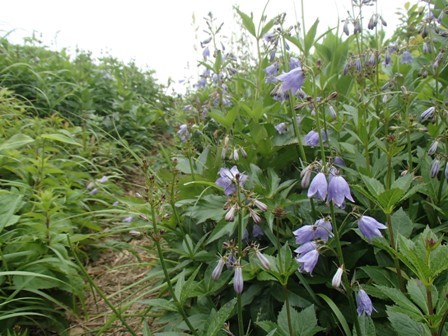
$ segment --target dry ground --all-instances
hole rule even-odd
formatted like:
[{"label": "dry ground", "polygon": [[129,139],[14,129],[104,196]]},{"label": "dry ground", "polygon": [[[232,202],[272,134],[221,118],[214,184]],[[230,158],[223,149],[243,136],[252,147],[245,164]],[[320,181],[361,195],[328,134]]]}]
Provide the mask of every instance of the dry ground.
[{"label": "dry ground", "polygon": [[[117,308],[134,296],[136,293],[140,294],[151,287],[151,279],[144,279],[156,258],[143,246],[152,246],[151,241],[147,238],[131,240],[129,250],[115,251],[109,249],[103,252],[97,260],[86,266],[88,272],[96,284],[103,292],[112,304]],[[69,336],[93,336],[114,317],[114,313],[102,298],[97,293],[93,294],[91,290],[86,296],[85,307],[81,318],[74,318],[69,332]],[[123,313],[129,326],[139,335],[141,335],[143,320],[142,315],[146,307],[140,303],[136,302]],[[102,334],[118,336],[131,335],[117,318]],[[153,319],[146,319],[147,323],[151,325]],[[154,294],[148,294],[144,298],[149,298]]]}]

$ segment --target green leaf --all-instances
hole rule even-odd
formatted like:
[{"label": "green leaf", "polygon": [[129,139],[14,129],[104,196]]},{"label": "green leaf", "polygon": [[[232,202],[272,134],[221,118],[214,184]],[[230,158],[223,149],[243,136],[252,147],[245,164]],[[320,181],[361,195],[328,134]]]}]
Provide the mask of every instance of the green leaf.
[{"label": "green leaf", "polygon": [[167,299],[153,298],[155,299],[140,300],[139,303],[149,306],[169,311],[177,312],[178,310],[175,304],[171,301],[165,300]]},{"label": "green leaf", "polygon": [[74,139],[66,135],[57,133],[53,133],[55,134],[44,134],[40,135],[41,138],[48,139],[64,143],[78,146],[82,147],[83,146]]},{"label": "green leaf", "polygon": [[362,174],[362,179],[369,192],[374,196],[377,196],[384,192],[385,189],[384,188],[383,184],[379,181],[373,178],[363,175]]},{"label": "green leaf", "polygon": [[415,321],[405,314],[391,311],[388,308],[387,313],[388,317],[392,325],[398,336],[430,336],[431,334],[429,328],[425,325],[421,323]]},{"label": "green leaf", "polygon": [[351,336],[352,334],[349,326],[344,316],[337,305],[333,302],[334,301],[324,294],[316,294],[320,297],[326,302],[331,309],[333,313],[336,317],[340,324],[345,336]]},{"label": "green leaf", "polygon": [[9,150],[19,148],[29,143],[31,143],[35,141],[34,139],[27,135],[23,134],[16,134],[4,142],[0,145],[0,150]]},{"label": "green leaf", "polygon": [[218,312],[212,311],[208,320],[208,327],[204,335],[210,336],[214,336],[218,334],[223,328],[224,323],[227,321],[236,304],[236,297],[221,307]]},{"label": "green leaf", "polygon": [[[416,279],[412,278],[407,283],[407,284],[406,288],[409,295],[413,302],[420,307],[420,308],[425,314],[429,314],[428,305],[427,307],[426,287],[423,285],[424,284]],[[435,298],[438,296],[435,292],[433,296]]]},{"label": "green leaf", "polygon": [[[364,336],[376,336],[376,332],[374,323],[370,316],[362,315],[358,317],[359,324],[361,331],[361,335]],[[357,335],[356,330],[354,327],[354,335]]]},{"label": "green leaf", "polygon": [[210,116],[217,122],[224,126],[225,128],[230,129],[232,126],[235,120],[238,115],[238,111],[237,106],[234,106],[225,113],[223,111],[216,109],[212,109],[209,113]]},{"label": "green leaf", "polygon": [[404,211],[402,207],[400,209],[393,213],[391,217],[392,221],[392,226],[395,237],[399,233],[405,237],[408,238],[410,237],[412,232],[414,228],[414,224],[410,218],[409,217],[406,211]]},{"label": "green leaf", "polygon": [[365,267],[361,267],[361,268],[375,284],[380,285],[397,288],[398,285],[396,276],[392,276],[394,275],[389,271],[383,267],[379,266],[363,266]]},{"label": "green leaf", "polygon": [[316,35],[319,19],[316,19],[312,26],[308,29],[308,31],[305,36],[304,43],[305,50],[305,54],[309,54],[308,53],[314,44],[315,42],[314,40]]},{"label": "green leaf", "polygon": [[378,201],[381,205],[385,213],[390,214],[403,197],[405,193],[406,192],[400,189],[396,188],[394,189],[387,190],[378,195]]},{"label": "green leaf", "polygon": [[402,293],[399,289],[393,288],[388,287],[380,285],[375,285],[375,287],[379,288],[382,292],[385,295],[394,302],[394,304],[398,306],[404,310],[407,314],[411,316],[415,319],[422,319],[423,315],[419,308]]},{"label": "green leaf", "polygon": [[0,191],[0,232],[6,227],[14,224],[18,222],[20,216],[14,214],[22,207],[24,203],[22,200],[23,196],[18,194],[11,193],[4,191]]},{"label": "green leaf", "polygon": [[235,8],[240,17],[241,17],[243,25],[247,29],[250,34],[256,38],[257,38],[255,27],[252,17],[250,17],[246,14],[241,11],[237,8]]}]

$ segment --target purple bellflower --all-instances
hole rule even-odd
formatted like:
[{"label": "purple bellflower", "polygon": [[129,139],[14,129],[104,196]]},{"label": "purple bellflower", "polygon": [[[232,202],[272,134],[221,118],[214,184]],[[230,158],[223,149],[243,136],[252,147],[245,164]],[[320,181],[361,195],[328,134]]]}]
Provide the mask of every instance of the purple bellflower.
[{"label": "purple bellflower", "polygon": [[275,129],[276,129],[279,135],[281,135],[287,132],[287,126],[285,122],[282,122],[280,123],[276,125],[275,124]]},{"label": "purple bellflower", "polygon": [[300,89],[304,81],[305,77],[304,73],[301,67],[296,67],[288,72],[280,75],[276,77],[278,80],[282,82],[280,89],[281,92],[285,92],[289,90],[290,90],[293,95],[297,93]]},{"label": "purple bellflower", "polygon": [[312,225],[306,225],[301,227],[293,232],[296,237],[296,244],[303,244],[312,241],[316,239],[320,239],[324,241],[328,241],[329,237],[332,236],[332,226],[330,222],[324,218],[318,220]]},{"label": "purple bellflower", "polygon": [[[304,140],[304,144],[311,147],[315,147],[319,145],[319,133],[313,130],[312,130],[306,134]],[[321,132],[322,140],[323,142],[327,141],[328,137],[328,135],[323,129]]]},{"label": "purple bellflower", "polygon": [[423,112],[422,113],[420,117],[420,121],[422,122],[427,120],[433,117],[435,112],[435,107],[433,106],[431,107],[430,107]]},{"label": "purple bellflower", "polygon": [[382,233],[378,230],[382,229],[386,229],[388,227],[387,226],[379,222],[375,219],[369,216],[364,215],[359,218],[358,222],[358,226],[362,234],[370,241],[374,238],[377,237],[382,237]]},{"label": "purple bellflower", "polygon": [[318,246],[316,242],[314,241],[310,241],[303,244],[294,250],[294,252],[298,254],[300,256],[305,254],[309,252],[318,248]]},{"label": "purple bellflower", "polygon": [[338,207],[343,207],[345,203],[345,199],[347,199],[354,203],[354,200],[351,194],[349,186],[345,179],[339,175],[337,176],[333,176],[330,180],[328,187],[328,191],[327,202],[331,201]]},{"label": "purple bellflower", "polygon": [[328,183],[324,173],[320,172],[312,180],[308,190],[307,195],[310,198],[314,197],[323,201],[326,197],[328,188]]},{"label": "purple bellflower", "polygon": [[239,172],[237,167],[233,166],[231,169],[225,168],[221,168],[219,172],[220,177],[214,182],[220,187],[224,188],[224,192],[226,195],[230,195],[236,192],[237,189],[236,186],[242,187],[243,183],[247,180],[247,175],[243,174]]},{"label": "purple bellflower", "polygon": [[313,271],[317,263],[319,257],[319,253],[317,249],[314,249],[305,254],[302,255],[295,259],[300,263],[301,263],[299,270],[301,273],[306,272],[311,274]]},{"label": "purple bellflower", "polygon": [[437,176],[440,169],[440,160],[436,159],[434,159],[431,165],[430,170],[430,174],[432,178],[435,178]]},{"label": "purple bellflower", "polygon": [[408,64],[412,63],[413,58],[410,52],[408,51],[404,51],[401,56],[401,63],[404,64]]},{"label": "purple bellflower", "polygon": [[357,307],[357,311],[359,316],[363,315],[364,313],[369,316],[371,315],[374,309],[372,302],[370,298],[366,292],[362,289],[360,289],[356,297]]},{"label": "purple bellflower", "polygon": [[211,275],[213,280],[218,280],[221,275],[223,268],[226,263],[226,261],[224,257],[221,257],[218,261],[218,262]]}]

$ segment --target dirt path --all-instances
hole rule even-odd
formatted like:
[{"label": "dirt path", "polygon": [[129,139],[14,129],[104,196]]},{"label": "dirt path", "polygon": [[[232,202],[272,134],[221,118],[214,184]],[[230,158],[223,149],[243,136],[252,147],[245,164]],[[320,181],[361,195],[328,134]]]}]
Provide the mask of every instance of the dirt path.
[{"label": "dirt path", "polygon": [[[118,251],[110,249],[104,251],[97,260],[86,266],[88,272],[96,284],[104,293],[115,308],[120,308],[125,303],[130,301],[137,295],[143,294],[151,288],[151,279],[145,279],[156,259],[145,247],[149,247],[150,252],[153,246],[148,238],[141,239],[134,239],[129,242],[129,249]],[[104,326],[110,323],[110,318],[114,319],[114,314],[108,305],[96,292],[94,296],[91,291],[86,295],[85,310],[80,318],[74,318],[69,331],[69,336],[88,336],[95,335]],[[144,318],[142,316],[146,307],[137,301],[122,313],[126,321],[136,334],[141,335]],[[101,335],[130,335],[129,331],[123,326],[120,320],[116,319]],[[148,299],[155,294],[146,294],[142,299]],[[151,324],[152,320],[147,318],[147,323]]]}]

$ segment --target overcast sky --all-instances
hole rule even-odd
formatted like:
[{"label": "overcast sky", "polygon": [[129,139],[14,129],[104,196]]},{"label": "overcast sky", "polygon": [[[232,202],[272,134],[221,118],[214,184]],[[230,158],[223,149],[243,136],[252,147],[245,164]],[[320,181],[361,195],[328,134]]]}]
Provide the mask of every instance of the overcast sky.
[{"label": "overcast sky", "polygon": [[[30,36],[36,31],[45,44],[54,49],[68,48],[69,52],[73,54],[76,47],[90,51],[96,56],[107,53],[123,61],[134,60],[139,66],[155,70],[160,83],[165,84],[168,78],[178,81],[187,76],[195,76],[196,62],[200,51],[195,49],[206,36],[198,26],[204,27],[203,17],[212,12],[217,19],[223,22],[227,32],[236,31],[233,6],[237,5],[244,13],[253,12],[257,21],[266,2],[262,0],[104,0],[10,0],[2,2],[0,14],[0,30],[4,36],[8,31],[15,30],[10,39],[21,44],[23,37]],[[336,25],[338,20],[346,17],[347,10],[351,10],[351,0],[304,0],[305,24],[309,27],[319,16],[321,29]],[[297,18],[301,21],[301,0],[271,0],[267,7],[267,14],[269,19],[283,12],[287,13],[287,19],[293,24]],[[388,23],[389,29],[397,24],[396,10],[403,7],[404,3],[410,1],[415,4],[417,0],[378,0],[378,11]]]}]

